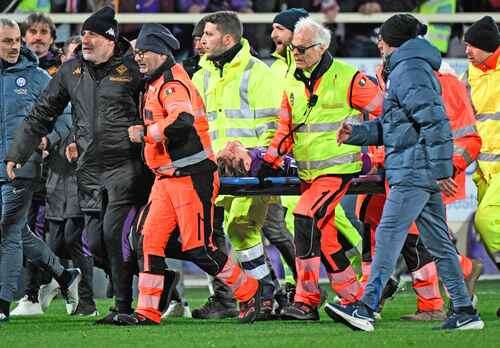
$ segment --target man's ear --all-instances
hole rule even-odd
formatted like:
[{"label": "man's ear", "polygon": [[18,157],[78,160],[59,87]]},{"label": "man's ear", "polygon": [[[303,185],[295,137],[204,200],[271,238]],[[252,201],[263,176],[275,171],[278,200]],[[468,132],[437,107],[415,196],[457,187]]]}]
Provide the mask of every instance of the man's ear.
[{"label": "man's ear", "polygon": [[232,35],[228,34],[224,34],[223,38],[222,39],[224,45],[226,46],[230,46],[236,43],[234,37]]}]

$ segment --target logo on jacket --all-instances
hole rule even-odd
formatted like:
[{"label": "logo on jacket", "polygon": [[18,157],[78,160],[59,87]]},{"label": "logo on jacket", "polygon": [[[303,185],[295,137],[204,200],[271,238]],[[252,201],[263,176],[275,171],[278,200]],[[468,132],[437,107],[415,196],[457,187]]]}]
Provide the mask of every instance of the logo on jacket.
[{"label": "logo on jacket", "polygon": [[115,69],[117,73],[121,75],[128,71],[128,68],[124,65],[122,64],[120,65]]},{"label": "logo on jacket", "polygon": [[23,77],[18,77],[15,82],[17,86],[18,87],[22,88],[22,87],[26,86],[27,82],[27,80]]}]

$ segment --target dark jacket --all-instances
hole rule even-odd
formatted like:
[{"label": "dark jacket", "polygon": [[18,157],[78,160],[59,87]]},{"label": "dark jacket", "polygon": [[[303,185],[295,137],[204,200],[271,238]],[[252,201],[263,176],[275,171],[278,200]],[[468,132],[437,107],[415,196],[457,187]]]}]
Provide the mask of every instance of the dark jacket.
[{"label": "dark jacket", "polygon": [[451,128],[445,112],[440,94],[440,86],[433,72],[439,69],[441,62],[440,52],[426,40],[418,38],[410,40],[405,43],[393,53],[388,64],[389,73],[386,85],[387,89],[384,101],[384,111],[382,116],[372,121],[353,126],[352,136],[348,139],[347,144],[364,145],[385,145],[385,163],[386,173],[390,186],[396,185],[415,186],[432,189],[437,189],[436,180],[453,176],[452,162],[453,148]]},{"label": "dark jacket", "polygon": [[72,123],[70,106],[66,112],[58,118],[52,132],[47,136],[48,140],[48,148],[49,156],[44,160],[48,169],[48,174],[46,182],[46,206],[45,210],[47,219],[61,221],[67,218],[73,218],[82,216],[78,197],[77,180],[75,174],[75,165],[67,161],[65,154],[65,147],[72,141],[71,130]]},{"label": "dark jacket", "polygon": [[[7,180],[5,165],[8,149],[14,141],[14,135],[16,130],[22,122],[47,85],[50,79],[49,75],[43,70],[38,67],[38,59],[29,49],[22,47],[17,64],[4,67],[0,59],[0,159],[0,180]],[[21,168],[16,170],[16,176],[22,178],[37,178],[40,174],[41,152],[35,150],[40,142],[32,141],[34,146],[25,152],[24,161],[25,165]]]},{"label": "dark jacket", "polygon": [[107,62],[97,66],[84,60],[80,53],[77,58],[62,65],[30,113],[16,133],[16,137],[9,151],[7,158],[18,163],[25,163],[29,155],[38,144],[40,139],[51,131],[58,116],[71,101],[73,110],[73,131],[79,154],[77,165],[77,173],[79,189],[91,192],[99,188],[101,174],[126,167],[131,162],[140,162],[140,146],[129,141],[128,130],[130,126],[143,123],[139,116],[137,103],[142,85],[139,71],[131,53],[129,44],[122,40],[117,46],[116,54]]}]

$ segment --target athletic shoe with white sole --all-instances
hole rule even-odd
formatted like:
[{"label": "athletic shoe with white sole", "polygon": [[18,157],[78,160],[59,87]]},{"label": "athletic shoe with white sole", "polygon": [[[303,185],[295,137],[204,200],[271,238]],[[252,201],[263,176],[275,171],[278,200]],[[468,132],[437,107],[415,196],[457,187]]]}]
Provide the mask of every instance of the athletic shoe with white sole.
[{"label": "athletic shoe with white sole", "polygon": [[50,304],[55,297],[59,294],[60,290],[59,285],[55,279],[52,279],[50,283],[42,285],[40,287],[39,291],[38,300],[40,304],[43,311],[46,311],[50,305]]},{"label": "athletic shoe with white sole", "polygon": [[162,319],[170,317],[171,318],[179,317],[190,318],[192,317],[188,302],[182,302],[174,300],[172,300],[169,305],[167,309],[162,315]]},{"label": "athletic shoe with white sole", "polygon": [[77,310],[79,300],[78,289],[79,282],[81,281],[81,271],[77,268],[73,268],[75,269],[70,269],[64,270],[70,273],[69,281],[64,289],[61,285],[61,293],[65,300],[66,304],[66,310],[69,315],[73,314]]},{"label": "athletic shoe with white sole", "polygon": [[29,316],[40,315],[44,314],[44,312],[39,302],[33,302],[33,301],[29,299],[28,295],[26,295],[18,301],[18,305],[17,306],[10,314],[12,316]]},{"label": "athletic shoe with white sole", "polygon": [[437,328],[443,330],[480,330],[484,328],[484,323],[481,319],[477,313],[471,314],[473,313],[457,312],[453,311],[444,322],[441,327]]},{"label": "athletic shoe with white sole", "polygon": [[355,303],[346,305],[326,303],[325,307],[325,311],[334,321],[342,323],[354,330],[374,331],[374,322],[375,320],[372,311],[369,310],[366,305],[360,302]]}]

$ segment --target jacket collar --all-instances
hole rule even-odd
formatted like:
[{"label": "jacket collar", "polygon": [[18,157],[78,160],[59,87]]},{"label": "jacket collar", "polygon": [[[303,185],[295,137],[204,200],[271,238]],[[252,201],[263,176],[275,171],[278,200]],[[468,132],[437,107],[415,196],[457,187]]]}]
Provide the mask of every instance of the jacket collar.
[{"label": "jacket collar", "polygon": [[489,70],[495,70],[499,61],[500,53],[500,46],[496,51],[487,58],[484,62],[480,64],[475,66],[484,72],[486,72]]},{"label": "jacket collar", "polygon": [[333,63],[333,57],[327,50],[323,55],[320,61],[313,70],[310,76],[311,77],[307,77],[302,69],[296,69],[294,75],[296,79],[303,82],[308,90],[312,94],[316,81],[320,79],[323,74],[328,70]]}]

